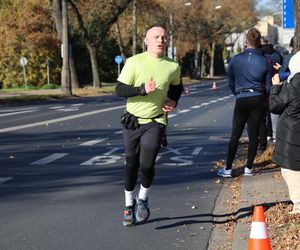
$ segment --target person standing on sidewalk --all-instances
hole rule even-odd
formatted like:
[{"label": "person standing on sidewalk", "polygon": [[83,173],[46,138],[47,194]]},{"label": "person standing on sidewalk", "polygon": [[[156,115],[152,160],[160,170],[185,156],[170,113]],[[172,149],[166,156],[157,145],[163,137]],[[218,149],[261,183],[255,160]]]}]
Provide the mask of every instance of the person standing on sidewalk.
[{"label": "person standing on sidewalk", "polygon": [[[259,145],[258,150],[261,152],[265,151],[267,148],[268,141],[273,141],[273,137],[275,137],[275,132],[273,136],[273,131],[276,131],[276,119],[276,115],[270,113],[268,105],[268,96],[266,96],[266,104],[267,102],[265,113],[261,123],[259,135]],[[278,71],[275,66],[277,64],[281,65],[282,63],[282,57],[280,53],[275,50],[273,44],[269,43],[269,42],[265,37],[261,37],[261,46],[260,51],[262,51],[263,55],[267,58],[271,66],[272,72],[272,76],[277,73],[278,73]]]},{"label": "person standing on sidewalk", "polygon": [[[290,73],[289,66],[289,62],[292,57],[295,53],[294,49],[295,45],[295,37],[293,36],[290,41],[290,53],[287,55],[283,57],[283,60],[282,65],[277,63],[273,66],[278,72],[279,70],[279,77],[280,75],[283,79],[284,78]],[[274,124],[274,126],[272,126],[272,138],[269,138],[273,141],[276,141],[276,128],[279,117],[279,115],[273,114],[271,112],[271,116],[272,124]]]},{"label": "person standing on sidewalk", "polygon": [[[173,110],[176,106],[182,92],[182,85],[180,79],[180,67],[176,62],[165,56],[166,47],[167,41],[165,28],[159,25],[148,28],[144,41],[148,51],[133,56],[127,60],[118,79],[118,83],[115,90],[117,96],[123,97],[127,97],[126,112],[122,117],[124,147],[126,156],[125,173],[125,208],[123,214],[123,226],[129,226],[134,225],[135,221],[142,222],[146,221],[149,217],[150,213],[148,202],[148,196],[150,188],[154,178],[155,170],[155,160],[160,149],[162,140],[167,122],[166,119],[167,113]],[[134,191],[138,177],[138,172],[139,166],[141,169],[141,183],[137,199],[135,199]]]},{"label": "person standing on sidewalk", "polygon": [[289,67],[291,74],[288,79],[286,84],[283,85],[277,73],[272,79],[273,86],[271,88],[269,104],[271,112],[280,115],[277,128],[275,149],[272,160],[275,163],[281,167],[282,175],[288,187],[290,198],[294,205],[291,214],[300,213],[300,144],[300,66],[300,51],[291,57],[289,64]]},{"label": "person standing on sidewalk", "polygon": [[249,140],[247,163],[244,170],[244,176],[253,176],[253,164],[258,145],[258,136],[260,123],[266,107],[265,95],[268,94],[271,86],[271,79],[272,75],[271,68],[267,60],[257,49],[260,45],[261,34],[257,29],[253,28],[247,32],[246,39],[247,48],[241,53],[233,57],[230,63],[228,72],[229,78],[229,86],[236,98],[232,124],[232,129],[231,136],[228,147],[226,166],[218,170],[217,175],[224,177],[232,177],[232,165],[235,157],[241,135],[247,123],[247,128]]}]

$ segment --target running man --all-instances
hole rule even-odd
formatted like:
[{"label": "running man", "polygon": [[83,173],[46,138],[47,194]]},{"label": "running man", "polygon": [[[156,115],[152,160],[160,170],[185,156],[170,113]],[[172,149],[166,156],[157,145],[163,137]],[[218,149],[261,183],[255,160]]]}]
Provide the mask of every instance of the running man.
[{"label": "running man", "polygon": [[[118,83],[115,91],[117,96],[123,97],[127,97],[126,112],[122,118],[123,128],[123,139],[126,158],[125,171],[125,208],[123,214],[123,226],[129,226],[133,225],[137,222],[144,222],[149,218],[150,214],[148,203],[148,194],[155,175],[155,161],[161,146],[161,143],[167,123],[166,119],[167,113],[173,110],[176,106],[182,92],[182,84],[180,80],[180,67],[176,62],[165,56],[166,46],[167,42],[166,31],[164,27],[159,25],[150,27],[147,31],[144,41],[147,51],[128,58],[118,78]],[[137,181],[139,167],[141,171],[140,188],[136,200],[134,191]]]}]

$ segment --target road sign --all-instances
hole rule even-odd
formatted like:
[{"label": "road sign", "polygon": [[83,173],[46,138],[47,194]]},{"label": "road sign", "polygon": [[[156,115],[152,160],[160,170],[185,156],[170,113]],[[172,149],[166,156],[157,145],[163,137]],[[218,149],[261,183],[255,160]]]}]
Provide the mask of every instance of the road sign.
[{"label": "road sign", "polygon": [[122,56],[118,55],[115,57],[115,63],[119,65],[120,64],[121,64],[123,60]]},{"label": "road sign", "polygon": [[25,57],[21,57],[20,62],[21,66],[22,64],[23,69],[23,73],[24,77],[25,86],[27,89],[27,81],[26,70],[25,66],[27,65],[28,61],[29,60]]},{"label": "road sign", "polygon": [[282,0],[282,20],[283,28],[293,29],[294,27],[294,15],[293,4],[293,0]]},{"label": "road sign", "polygon": [[28,59],[25,57],[21,57],[20,62],[20,63],[22,66],[26,66],[28,62]]}]

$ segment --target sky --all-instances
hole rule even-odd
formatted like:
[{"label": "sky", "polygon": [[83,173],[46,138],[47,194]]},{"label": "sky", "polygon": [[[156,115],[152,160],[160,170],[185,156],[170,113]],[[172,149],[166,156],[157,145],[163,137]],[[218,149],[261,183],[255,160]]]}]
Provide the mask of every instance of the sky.
[{"label": "sky", "polygon": [[[274,2],[275,1],[269,0],[260,0],[256,1],[258,2],[256,6],[256,8],[257,8],[261,7],[270,9],[276,11],[275,9]],[[282,3],[282,1],[281,0],[276,0],[276,2],[280,2],[280,7]],[[279,7],[278,5],[277,8]],[[271,8],[273,7],[274,9]]]}]

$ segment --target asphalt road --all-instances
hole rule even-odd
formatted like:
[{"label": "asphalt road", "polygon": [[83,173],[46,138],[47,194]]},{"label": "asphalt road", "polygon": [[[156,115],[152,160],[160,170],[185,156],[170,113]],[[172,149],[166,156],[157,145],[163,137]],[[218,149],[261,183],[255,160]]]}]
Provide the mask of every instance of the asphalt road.
[{"label": "asphalt road", "polygon": [[60,249],[146,249],[206,249],[211,235],[212,225],[212,214],[221,186],[217,181],[214,166],[214,162],[225,158],[227,143],[230,131],[234,99],[226,85],[226,80],[217,81],[217,89],[211,89],[212,82],[190,85],[181,99],[177,109],[169,115],[168,138],[169,146],[161,151],[157,159],[156,175],[149,199],[151,216],[147,223],[126,228],[122,224],[122,211],[124,203],[123,180],[124,159],[120,118],[126,100],[111,96],[53,101],[36,104],[13,105],[0,108],[0,249],[41,249],[45,250]]}]

